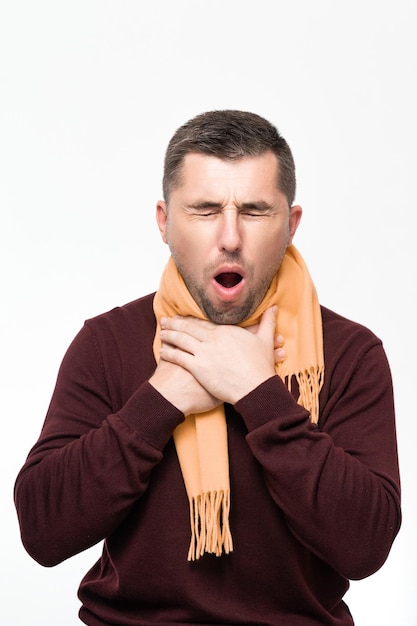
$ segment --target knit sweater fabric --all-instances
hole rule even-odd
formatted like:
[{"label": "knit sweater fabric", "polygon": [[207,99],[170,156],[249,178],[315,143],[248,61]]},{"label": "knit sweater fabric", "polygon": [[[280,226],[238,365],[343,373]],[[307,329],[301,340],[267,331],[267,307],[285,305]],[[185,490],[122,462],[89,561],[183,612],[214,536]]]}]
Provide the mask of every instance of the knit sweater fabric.
[{"label": "knit sweater fabric", "polygon": [[15,497],[23,544],[31,556],[44,566],[53,566],[103,540],[103,555],[80,582],[80,620],[91,626],[197,625],[306,626],[354,624],[343,598],[350,580],[369,576],[384,564],[400,525],[400,490],[391,375],[382,343],[371,331],[322,307],[325,366],[325,381],[320,396],[320,425],[311,424],[307,411],[296,402],[297,388],[291,394],[278,376],[272,376],[233,406],[226,405],[232,502],[230,516],[235,551],[220,557],[206,555],[197,562],[186,561],[190,534],[188,501],[172,437],[173,431],[185,416],[147,382],[156,366],[152,348],[156,325],[150,295],[87,321],[68,349],[61,366],[47,416],[40,435],[16,480]]}]

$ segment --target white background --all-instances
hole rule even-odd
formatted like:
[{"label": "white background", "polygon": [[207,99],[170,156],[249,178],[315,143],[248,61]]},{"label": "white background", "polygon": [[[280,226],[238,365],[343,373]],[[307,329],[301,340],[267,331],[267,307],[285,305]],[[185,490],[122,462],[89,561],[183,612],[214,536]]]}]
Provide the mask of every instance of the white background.
[{"label": "white background", "polygon": [[155,290],[168,250],[160,241],[154,218],[156,200],[161,196],[162,161],[167,141],[178,126],[201,111],[217,108],[240,108],[260,113],[276,124],[292,146],[298,170],[298,200],[305,212],[295,242],[309,265],[323,304],[372,328],[384,341],[394,379],[403,491],[403,526],[384,568],[369,579],[354,583],[346,598],[359,626],[416,626],[416,462],[416,265],[415,219],[416,205],[416,5],[414,1],[247,0],[59,1],[4,0],[0,6],[0,94],[1,414],[1,622],[10,626],[68,626],[78,624],[76,591],[80,579],[98,555],[98,547],[49,570],[34,563],[21,546],[12,496],[14,478],[39,433],[64,351],[86,318]]}]

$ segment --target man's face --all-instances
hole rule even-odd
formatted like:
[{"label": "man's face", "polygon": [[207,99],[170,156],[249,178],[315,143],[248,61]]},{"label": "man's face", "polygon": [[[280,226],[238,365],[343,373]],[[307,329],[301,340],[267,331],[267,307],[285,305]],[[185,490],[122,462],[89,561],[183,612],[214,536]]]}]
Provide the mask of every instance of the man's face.
[{"label": "man's face", "polygon": [[246,157],[236,161],[229,161],[197,153],[190,153],[185,157],[180,183],[171,193],[168,205],[161,200],[157,206],[157,221],[164,242],[168,244],[173,258],[189,291],[201,309],[211,321],[221,324],[237,324],[247,319],[259,305],[280,265],[287,247],[291,242],[301,217],[301,207],[296,206],[289,208],[286,197],[278,188],[277,159],[271,151],[257,157]]}]

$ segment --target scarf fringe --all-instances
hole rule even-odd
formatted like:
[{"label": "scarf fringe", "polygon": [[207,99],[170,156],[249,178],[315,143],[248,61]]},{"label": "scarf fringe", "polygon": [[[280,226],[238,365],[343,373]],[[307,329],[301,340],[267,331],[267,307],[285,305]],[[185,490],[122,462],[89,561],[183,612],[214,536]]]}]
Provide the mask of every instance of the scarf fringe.
[{"label": "scarf fringe", "polygon": [[[295,376],[299,389],[299,397],[297,402],[310,412],[310,421],[314,424],[318,424],[319,418],[319,394],[324,382],[324,366],[316,366],[295,374]],[[278,373],[287,386],[288,389],[291,393],[291,376],[283,373],[281,369]]]},{"label": "scarf fringe", "polygon": [[233,550],[233,545],[229,523],[230,499],[230,490],[224,491],[222,490],[205,493],[189,499],[190,509],[191,538],[188,556],[189,561],[198,560],[205,552],[221,556],[223,551],[227,554]]}]

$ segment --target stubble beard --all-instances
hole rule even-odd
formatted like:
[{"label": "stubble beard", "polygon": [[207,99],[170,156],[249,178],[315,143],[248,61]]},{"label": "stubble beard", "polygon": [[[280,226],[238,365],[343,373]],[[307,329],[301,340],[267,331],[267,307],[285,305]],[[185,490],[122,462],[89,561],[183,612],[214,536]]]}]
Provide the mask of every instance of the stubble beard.
[{"label": "stubble beard", "polygon": [[[195,282],[195,281],[177,262],[174,256],[173,258],[189,292],[207,319],[219,325],[237,325],[248,319],[257,308],[262,301],[267,291],[276,272],[273,272],[271,276],[266,276],[256,287],[251,290],[243,303],[239,305],[225,302],[222,308],[215,305],[207,295],[205,288]],[[252,273],[250,270],[246,275],[246,279],[250,282]],[[207,278],[207,281],[211,279]]]}]

